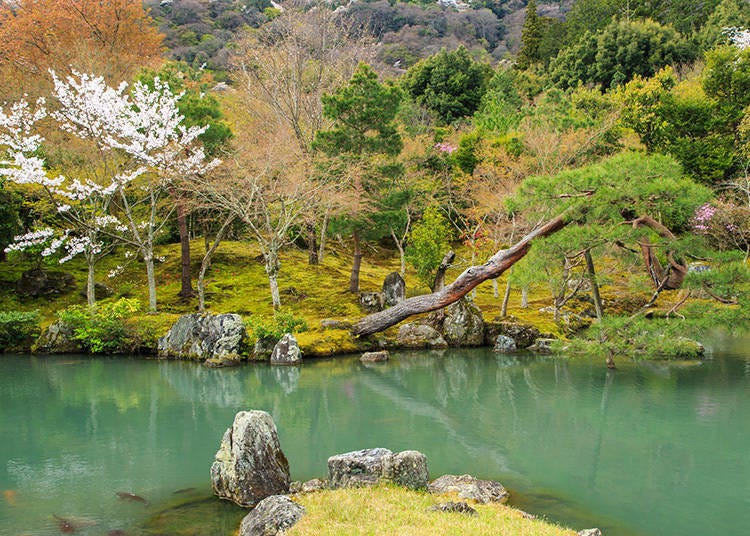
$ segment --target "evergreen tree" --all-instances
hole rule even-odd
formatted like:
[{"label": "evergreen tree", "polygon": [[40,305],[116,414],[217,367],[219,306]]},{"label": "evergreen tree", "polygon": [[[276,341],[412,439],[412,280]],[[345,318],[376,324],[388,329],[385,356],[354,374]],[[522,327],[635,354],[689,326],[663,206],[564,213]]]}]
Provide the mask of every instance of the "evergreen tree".
[{"label": "evergreen tree", "polygon": [[538,63],[541,59],[540,55],[542,38],[542,22],[537,12],[537,7],[536,0],[529,0],[526,10],[525,20],[522,29],[522,46],[517,59],[518,68],[525,69],[534,63]]}]

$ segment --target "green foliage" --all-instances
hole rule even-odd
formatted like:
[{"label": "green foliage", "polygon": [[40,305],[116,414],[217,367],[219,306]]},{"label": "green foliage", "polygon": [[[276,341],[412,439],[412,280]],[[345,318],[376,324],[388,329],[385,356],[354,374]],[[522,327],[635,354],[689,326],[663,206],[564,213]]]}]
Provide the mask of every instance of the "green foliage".
[{"label": "green foliage", "polygon": [[438,207],[432,206],[426,209],[420,221],[413,226],[409,236],[409,241],[406,251],[406,259],[416,270],[419,280],[430,288],[433,284],[436,270],[444,256],[449,251],[450,228],[446,219]]},{"label": "green foliage", "polygon": [[620,85],[630,80],[637,75],[650,77],[666,65],[685,63],[694,59],[696,52],[691,46],[673,27],[647,19],[645,20],[615,20],[595,34],[587,33],[579,41],[560,52],[550,65],[550,76],[555,83],[562,87],[574,87],[580,83],[601,85],[604,89]]},{"label": "green foliage", "polygon": [[540,48],[543,34],[542,29],[542,23],[538,14],[536,0],[529,0],[527,4],[524,23],[522,29],[521,41],[522,45],[517,58],[517,64],[520,69],[525,69],[532,64],[541,61]]},{"label": "green foliage", "polygon": [[73,330],[74,339],[79,341],[86,350],[92,353],[114,353],[123,351],[124,342],[127,334],[125,326],[125,321],[127,317],[137,312],[140,307],[138,300],[123,298],[113,302],[100,304],[93,310],[85,306],[76,305],[68,307],[58,313],[60,320],[71,326]]},{"label": "green foliage", "polygon": [[706,54],[702,85],[707,95],[717,101],[722,118],[731,132],[736,130],[743,116],[745,108],[750,105],[750,49],[741,50],[734,46],[726,46],[718,47]]},{"label": "green foliage", "polygon": [[297,333],[307,331],[308,327],[306,322],[303,318],[296,316],[291,312],[275,311],[272,320],[262,317],[251,316],[246,322],[251,331],[252,338],[255,340],[271,340],[278,341],[285,333]]},{"label": "green foliage", "polygon": [[488,88],[482,99],[480,106],[474,117],[474,124],[483,130],[500,134],[504,134],[517,128],[522,116],[520,112],[523,102],[516,83],[516,71],[509,69],[499,69],[488,83]]},{"label": "green foliage", "polygon": [[488,65],[474,61],[466,48],[462,46],[450,53],[444,49],[437,54],[418,63],[410,68],[401,80],[402,87],[417,103],[436,113],[440,121],[446,124],[471,115],[478,109],[492,72]]},{"label": "green foliage", "polygon": [[28,350],[40,333],[40,316],[38,311],[25,312],[17,311],[0,311],[0,351],[19,350]]},{"label": "green foliage", "polygon": [[726,35],[724,29],[730,27],[750,28],[750,10],[746,0],[722,0],[716,7],[714,11],[710,14],[705,24],[700,30],[697,36],[697,40],[704,50],[709,50],[717,45],[727,44],[728,40]]},{"label": "green foliage", "polygon": [[404,144],[395,126],[395,119],[402,96],[401,90],[393,85],[380,83],[376,72],[368,64],[360,63],[348,84],[331,94],[323,97],[323,113],[325,117],[334,121],[332,129],[317,132],[312,147],[330,156],[343,154],[360,155],[384,154],[393,156],[399,154]]}]

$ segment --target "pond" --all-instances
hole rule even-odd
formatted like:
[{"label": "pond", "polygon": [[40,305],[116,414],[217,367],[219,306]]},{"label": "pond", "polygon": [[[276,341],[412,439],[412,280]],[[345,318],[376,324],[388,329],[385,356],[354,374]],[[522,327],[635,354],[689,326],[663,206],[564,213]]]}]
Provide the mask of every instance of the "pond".
[{"label": "pond", "polygon": [[[619,363],[618,371],[608,371],[601,363],[529,356],[501,356],[484,349],[394,353],[390,363],[365,366],[353,358],[309,362],[299,369],[256,365],[214,371],[192,363],[118,358],[2,356],[0,366],[0,536],[60,534],[60,517],[74,523],[80,534],[101,535],[118,528],[130,534],[228,534],[236,528],[244,512],[221,500],[193,501],[210,496],[209,468],[223,433],[239,409],[264,409],[273,415],[295,480],[326,476],[328,455],[364,448],[416,449],[426,453],[432,478],[449,472],[499,480],[512,491],[512,504],[578,529],[599,525],[607,535],[743,534],[750,525],[750,417],[750,339],[716,338],[709,359],[702,363]],[[150,503],[118,499],[117,492],[135,493]]]}]

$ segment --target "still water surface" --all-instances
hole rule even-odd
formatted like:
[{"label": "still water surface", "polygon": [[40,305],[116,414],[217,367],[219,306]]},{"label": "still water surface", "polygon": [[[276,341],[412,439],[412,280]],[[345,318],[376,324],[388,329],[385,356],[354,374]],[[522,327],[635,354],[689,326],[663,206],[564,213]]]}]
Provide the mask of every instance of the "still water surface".
[{"label": "still water surface", "polygon": [[[135,526],[167,506],[211,493],[208,472],[222,435],[238,410],[264,409],[273,415],[295,480],[325,476],[328,455],[369,447],[419,450],[427,454],[431,475],[468,473],[500,481],[512,490],[513,504],[578,529],[598,525],[608,536],[744,534],[750,525],[750,339],[716,339],[711,358],[702,364],[620,363],[617,372],[607,371],[601,364],[548,358],[498,356],[486,350],[452,350],[443,352],[396,353],[389,364],[365,366],[352,358],[309,362],[299,369],[256,365],[215,371],[190,363],[114,358],[4,356],[0,365],[0,536],[60,534],[55,515],[73,519],[82,535],[103,535],[115,528],[146,535]],[[211,511],[197,516],[214,524],[188,533],[211,535],[235,528],[242,513],[223,502],[211,501]],[[118,490],[147,497],[149,505],[117,499]],[[168,525],[147,534],[178,533]]]}]

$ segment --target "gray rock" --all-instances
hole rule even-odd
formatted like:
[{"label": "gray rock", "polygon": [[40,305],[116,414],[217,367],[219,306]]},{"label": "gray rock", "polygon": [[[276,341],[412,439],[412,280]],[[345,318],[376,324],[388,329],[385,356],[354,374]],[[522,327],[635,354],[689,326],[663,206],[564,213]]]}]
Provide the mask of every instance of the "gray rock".
[{"label": "gray rock", "polygon": [[542,338],[540,337],[535,340],[534,344],[527,349],[540,354],[551,354],[552,350],[551,345],[557,339],[547,338]]},{"label": "gray rock", "polygon": [[498,502],[503,503],[507,501],[509,494],[499,482],[487,480],[481,480],[469,475],[443,475],[429,484],[427,488],[428,492],[435,494],[458,493],[458,498],[474,500],[483,504],[491,502]]},{"label": "gray rock", "polygon": [[456,502],[451,501],[435,505],[428,508],[428,511],[436,511],[452,513],[461,513],[472,516],[477,516],[478,514],[476,510],[470,506],[465,502]]},{"label": "gray rock", "polygon": [[393,306],[401,302],[405,299],[406,286],[404,280],[398,272],[392,272],[386,276],[382,288],[382,294],[385,306]]},{"label": "gray rock", "polygon": [[443,335],[450,346],[481,346],[484,342],[484,323],[481,311],[469,298],[465,297],[447,307],[445,316],[442,327]]},{"label": "gray rock", "polygon": [[227,356],[213,357],[206,359],[203,363],[204,366],[211,368],[224,368],[238,366],[242,363],[238,355],[228,355]]},{"label": "gray rock", "polygon": [[184,359],[196,359],[203,360],[211,358],[234,357],[240,356],[247,333],[241,317],[236,314],[223,314],[215,315],[204,313],[194,313],[181,316],[165,336],[158,339],[158,353],[160,357]]},{"label": "gray rock", "polygon": [[328,481],[320,479],[315,478],[302,483],[300,491],[303,493],[309,493],[324,490],[328,488]]},{"label": "gray rock", "polygon": [[399,347],[411,349],[436,348],[446,348],[448,345],[445,339],[433,328],[426,325],[409,323],[401,326],[398,332],[396,342]]},{"label": "gray rock", "polygon": [[270,358],[270,363],[273,365],[299,365],[302,361],[302,354],[296,339],[292,334],[288,333],[283,336],[275,346]]},{"label": "gray rock", "polygon": [[390,473],[387,477],[394,482],[402,486],[412,489],[425,489],[429,481],[429,474],[426,457],[423,453],[413,450],[398,452],[393,456],[391,464]]},{"label": "gray rock", "polygon": [[366,362],[384,362],[390,360],[390,353],[386,350],[379,351],[364,352],[361,356],[359,361]]},{"label": "gray rock", "polygon": [[382,311],[384,307],[384,302],[383,295],[378,292],[362,292],[359,299],[361,308],[366,312],[370,313]]},{"label": "gray rock", "polygon": [[22,273],[21,277],[16,285],[16,290],[17,294],[23,297],[38,297],[64,294],[75,289],[76,285],[75,277],[71,273],[56,271],[46,271],[39,268],[35,268]]},{"label": "gray rock", "polygon": [[230,500],[241,506],[252,506],[268,496],[287,493],[290,485],[290,476],[288,462],[280,446],[275,424],[268,413],[261,411],[242,411],[236,414],[232,427],[225,432],[211,468],[211,480],[214,493],[221,498]]},{"label": "gray rock", "polygon": [[533,344],[535,340],[541,336],[540,331],[532,325],[519,323],[505,320],[501,321],[496,321],[485,323],[485,341],[487,345],[494,345],[499,335],[504,335],[512,338],[515,342],[517,348],[526,348]]},{"label": "gray rock", "polygon": [[266,498],[259,502],[255,508],[242,520],[239,531],[237,536],[273,536],[281,534],[298,522],[305,512],[305,508],[284,495],[275,495]]},{"label": "gray rock", "polygon": [[322,319],[321,322],[321,326],[323,330],[327,330],[338,329],[348,330],[352,327],[352,323],[350,322],[334,319]]},{"label": "gray rock", "polygon": [[578,532],[578,536],[602,536],[602,532],[600,529],[596,528],[593,528],[589,529],[585,529]]},{"label": "gray rock", "polygon": [[347,487],[358,487],[374,485],[382,481],[390,481],[412,489],[421,489],[426,487],[428,480],[428,473],[426,456],[418,451],[405,451],[395,454],[386,448],[373,448],[336,455],[329,458],[328,463],[330,487],[333,489]]},{"label": "gray rock", "polygon": [[273,337],[263,337],[256,340],[253,349],[253,358],[257,360],[264,360],[269,359],[278,340]]},{"label": "gray rock", "polygon": [[515,342],[512,338],[505,335],[498,335],[495,343],[493,349],[494,352],[501,353],[512,353],[518,350]]},{"label": "gray rock", "polygon": [[49,326],[42,334],[36,344],[35,351],[43,353],[55,354],[62,353],[79,353],[84,351],[79,341],[73,340],[73,328],[68,324],[59,320]]}]

